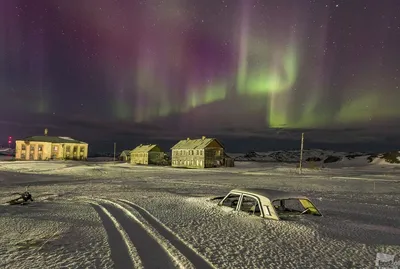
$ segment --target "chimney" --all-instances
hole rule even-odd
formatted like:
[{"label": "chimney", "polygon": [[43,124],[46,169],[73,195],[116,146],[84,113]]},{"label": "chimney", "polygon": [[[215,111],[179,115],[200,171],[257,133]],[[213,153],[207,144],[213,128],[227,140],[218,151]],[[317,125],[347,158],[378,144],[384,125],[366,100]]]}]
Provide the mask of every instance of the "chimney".
[{"label": "chimney", "polygon": [[188,141],[191,139],[188,137],[187,140]]},{"label": "chimney", "polygon": [[202,136],[202,140],[205,140],[206,138],[206,136]]},{"label": "chimney", "polygon": [[45,128],[44,133],[45,136],[49,135],[48,134],[48,130],[49,129]]}]

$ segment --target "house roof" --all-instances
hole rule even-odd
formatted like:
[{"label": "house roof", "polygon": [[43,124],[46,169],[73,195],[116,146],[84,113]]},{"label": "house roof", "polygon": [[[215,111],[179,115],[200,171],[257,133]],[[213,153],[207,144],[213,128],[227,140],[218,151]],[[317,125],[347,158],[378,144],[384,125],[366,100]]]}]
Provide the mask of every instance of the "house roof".
[{"label": "house roof", "polygon": [[40,142],[59,143],[65,143],[84,144],[88,144],[85,142],[79,141],[69,137],[51,136],[32,136],[23,139],[19,139],[19,141],[25,141]]},{"label": "house roof", "polygon": [[158,145],[154,144],[150,144],[146,145],[140,145],[138,146],[129,153],[139,153],[148,152],[155,148]]},{"label": "house roof", "polygon": [[211,142],[215,141],[223,147],[223,145],[215,138],[208,138],[202,137],[204,138],[196,139],[187,139],[179,141],[178,143],[174,145],[171,149],[203,149],[208,146]]},{"label": "house roof", "polygon": [[127,156],[128,155],[130,154],[131,150],[125,150],[123,151],[122,151],[120,155],[124,155],[123,154]]},{"label": "house roof", "polygon": [[231,191],[233,192],[237,192],[261,195],[269,199],[271,202],[277,200],[288,199],[292,198],[303,199],[308,199],[307,197],[301,194],[293,192],[288,192],[276,190],[269,189],[253,188],[248,188],[244,189],[235,189]]}]

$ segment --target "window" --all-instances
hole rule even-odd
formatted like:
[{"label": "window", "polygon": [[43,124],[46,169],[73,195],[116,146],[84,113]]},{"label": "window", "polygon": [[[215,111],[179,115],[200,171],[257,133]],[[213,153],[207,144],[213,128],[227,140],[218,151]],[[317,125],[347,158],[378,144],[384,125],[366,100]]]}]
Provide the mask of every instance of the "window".
[{"label": "window", "polygon": [[66,146],[66,151],[68,154],[71,150],[70,146]]},{"label": "window", "polygon": [[35,149],[35,146],[34,145],[30,145],[30,150],[32,153]]},{"label": "window", "polygon": [[285,199],[283,200],[276,200],[272,203],[275,209],[278,214],[282,214],[294,212],[300,213],[301,212],[305,209],[304,208],[300,202],[299,199]]},{"label": "window", "polygon": [[223,200],[222,204],[223,206],[227,206],[235,209],[237,206],[240,196],[239,194],[230,194]]},{"label": "window", "polygon": [[21,145],[21,150],[24,150],[22,151],[26,150],[26,145],[24,144]]},{"label": "window", "polygon": [[203,150],[200,150],[200,156],[203,156]]},{"label": "window", "polygon": [[43,151],[43,145],[39,145],[38,147],[38,151]]},{"label": "window", "polygon": [[256,198],[244,195],[241,203],[240,210],[241,211],[254,215],[259,216],[261,216],[261,212],[259,204],[257,199]]},{"label": "window", "polygon": [[56,159],[58,154],[58,150],[59,146],[53,146],[52,149],[51,155],[51,159]]},{"label": "window", "polygon": [[26,156],[25,153],[21,153],[21,158],[22,160],[26,160]]}]

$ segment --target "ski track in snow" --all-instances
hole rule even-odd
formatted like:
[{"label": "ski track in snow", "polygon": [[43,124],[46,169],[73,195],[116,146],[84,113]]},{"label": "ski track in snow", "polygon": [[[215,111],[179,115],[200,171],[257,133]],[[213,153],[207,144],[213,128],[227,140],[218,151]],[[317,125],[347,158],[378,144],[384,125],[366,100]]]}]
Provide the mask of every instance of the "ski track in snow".
[{"label": "ski track in snow", "polygon": [[[173,250],[157,235],[148,227],[131,213],[125,206],[110,200],[98,198],[90,198],[106,213],[108,220],[103,218],[103,224],[107,231],[113,258],[116,268],[130,268],[132,263],[126,262],[127,256],[126,250],[124,254],[118,253],[113,256],[113,249],[120,251],[118,245],[121,245],[121,239],[130,251],[130,256],[133,263],[133,268],[193,268],[193,265],[183,256],[178,254]],[[115,229],[110,228],[109,220],[113,221],[114,227],[118,229],[122,236],[115,240]],[[203,259],[202,267],[195,266],[195,268],[212,268]],[[101,215],[100,210],[95,210]],[[203,265],[208,265],[204,267]]]},{"label": "ski track in snow", "polygon": [[140,224],[134,221],[131,221],[129,217],[121,210],[116,207],[105,203],[101,205],[106,208],[117,220],[126,232],[132,242],[135,242],[137,250],[143,264],[144,268],[175,268],[173,261],[170,258],[165,250],[148,234],[146,230],[142,228]]},{"label": "ski track in snow", "polygon": [[110,246],[111,252],[111,257],[114,262],[114,266],[116,269],[131,268],[142,268],[141,261],[134,246],[129,238],[129,236],[125,230],[121,226],[117,219],[102,205],[91,203],[95,209],[102,221],[102,223],[107,233],[108,241]]},{"label": "ski track in snow", "polygon": [[130,207],[138,211],[157,231],[174,245],[196,268],[205,268],[203,269],[212,268],[216,268],[210,264],[207,260],[194,250],[185,243],[176,235],[161,222],[152,215],[145,209],[133,203],[122,199],[118,200],[126,204]]}]

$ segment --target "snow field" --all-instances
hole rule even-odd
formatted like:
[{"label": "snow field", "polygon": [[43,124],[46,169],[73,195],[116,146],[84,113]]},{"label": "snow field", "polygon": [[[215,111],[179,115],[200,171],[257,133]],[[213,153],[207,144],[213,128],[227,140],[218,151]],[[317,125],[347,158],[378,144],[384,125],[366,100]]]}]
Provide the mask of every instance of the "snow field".
[{"label": "snow field", "polygon": [[108,254],[110,250],[105,236],[103,227],[99,224],[99,219],[95,211],[89,206],[84,204],[70,203],[68,201],[58,202],[43,202],[25,206],[0,206],[0,237],[3,241],[0,245],[0,268],[16,268],[20,267],[35,268],[62,268],[66,267],[83,268],[110,268],[113,263]]},{"label": "snow field", "polygon": [[[18,258],[22,256],[34,260],[33,267],[47,268],[74,267],[94,268],[94,263],[99,268],[124,268],[112,252],[127,252],[118,259],[133,263],[123,239],[110,241],[110,237],[119,234],[110,218],[96,210],[97,203],[105,208],[116,220],[136,249],[142,265],[146,268],[146,261],[157,258],[140,255],[140,249],[155,245],[160,251],[160,260],[166,265],[188,268],[203,262],[218,268],[372,268],[378,252],[400,254],[400,191],[399,184],[400,170],[392,166],[377,167],[337,168],[305,171],[302,176],[297,175],[292,165],[275,166],[277,164],[240,163],[233,169],[188,170],[159,167],[133,166],[127,164],[55,162],[32,163],[0,162],[0,180],[0,202],[4,203],[12,192],[23,191],[27,184],[36,201],[29,208],[21,207],[0,206],[0,227],[11,227],[20,218],[26,218],[31,214],[33,230],[47,230],[42,242],[48,241],[38,253],[47,261],[43,263],[33,251],[34,247],[21,251],[15,249],[3,252],[17,243],[17,233],[0,228],[0,234],[9,236],[5,247],[0,246],[0,260],[9,255],[7,262],[8,269],[29,263]],[[308,195],[321,211],[325,217],[304,218],[298,221],[269,221],[239,213],[218,206],[208,198],[226,194],[230,189],[253,186],[300,192]],[[40,207],[46,207],[46,224],[41,217]],[[86,242],[84,246],[76,247],[78,241]],[[89,255],[76,254],[77,249],[84,253]],[[93,206],[83,201],[92,201]],[[63,261],[56,257],[65,257]]]}]

